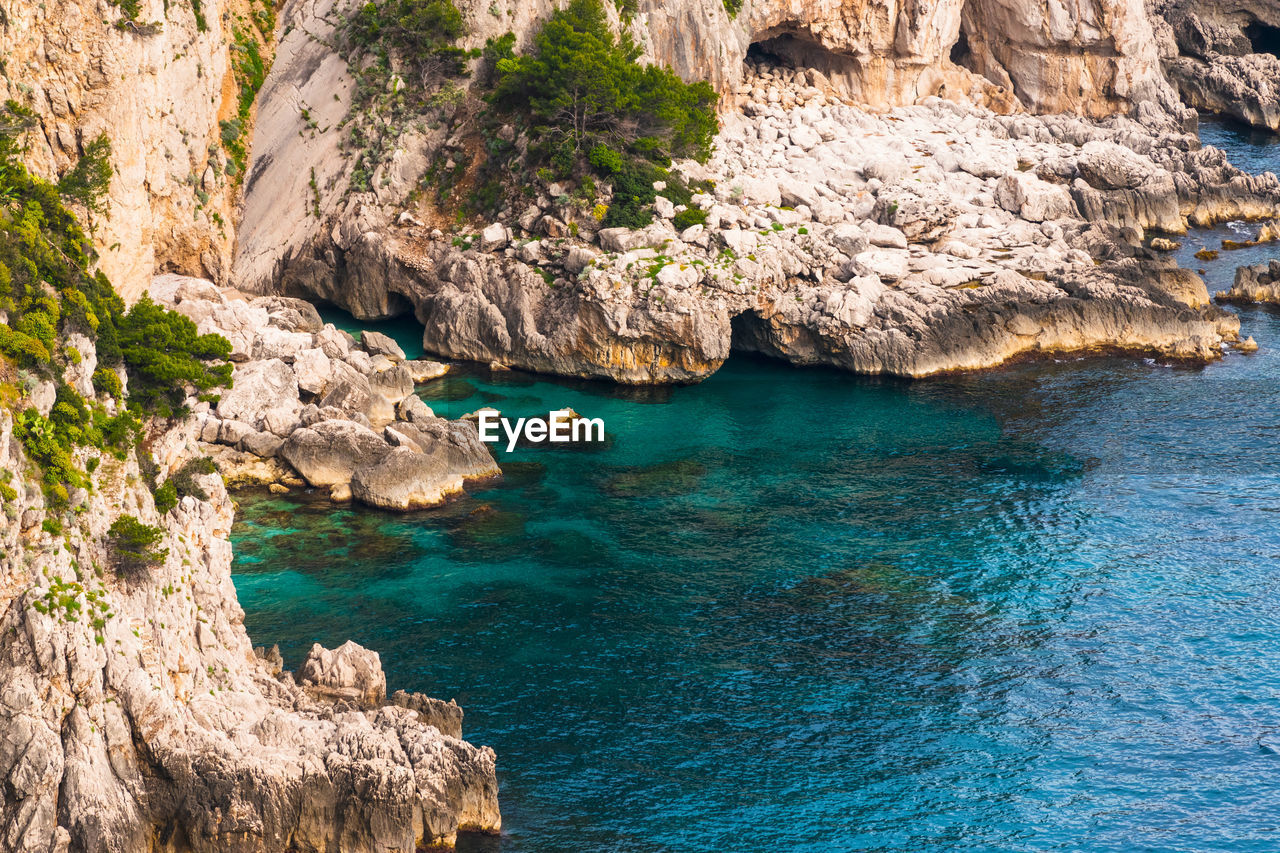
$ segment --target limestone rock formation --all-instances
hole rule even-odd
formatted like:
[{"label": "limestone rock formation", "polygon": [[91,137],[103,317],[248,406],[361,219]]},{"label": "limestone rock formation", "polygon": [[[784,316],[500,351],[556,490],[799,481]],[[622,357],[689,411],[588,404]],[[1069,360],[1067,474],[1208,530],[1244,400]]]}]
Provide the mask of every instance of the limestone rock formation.
[{"label": "limestone rock formation", "polygon": [[[0,849],[33,853],[75,850],[87,853],[326,850],[410,853],[426,845],[452,844],[459,830],[495,832],[500,828],[493,751],[460,741],[461,712],[452,704],[400,692],[388,703],[378,657],[350,643],[332,652],[316,648],[302,671],[315,685],[306,688],[251,649],[230,575],[232,505],[218,475],[198,475],[206,500],[187,495],[168,513],[158,513],[135,458],[106,458],[95,474],[97,485],[57,537],[43,527],[52,515],[34,478],[15,478],[0,521],[0,774],[6,781],[0,804]],[[155,567],[127,577],[119,574],[105,533],[122,512],[161,528],[164,553]],[[163,479],[201,454],[199,420],[190,417],[148,441]],[[0,415],[0,457],[8,471],[28,469],[7,412]]]},{"label": "limestone rock formation", "polygon": [[1275,4],[1263,0],[1234,3],[1193,3],[1186,0],[1170,0],[1160,5],[1165,25],[1161,30],[1165,70],[1184,100],[1191,106],[1231,116],[1247,123],[1272,130],[1280,129],[1280,13]]},{"label": "limestone rock formation", "polygon": [[694,228],[674,228],[675,205],[658,195],[653,224],[641,230],[605,229],[545,188],[503,230],[507,240],[452,239],[419,225],[392,225],[394,206],[351,200],[328,231],[290,236],[264,279],[245,278],[241,286],[330,299],[363,316],[385,316],[408,304],[424,327],[425,348],[444,355],[567,375],[603,377],[629,383],[692,382],[714,372],[734,348],[764,352],[801,364],[831,364],[862,372],[917,376],[949,370],[988,367],[1025,353],[1114,348],[1203,360],[1214,358],[1236,335],[1235,320],[1202,303],[1191,306],[1170,261],[1135,246],[1148,228],[1180,233],[1188,224],[1273,216],[1280,208],[1280,182],[1273,176],[1250,177],[1230,167],[1221,153],[1168,126],[1114,118],[1105,126],[1072,117],[1003,116],[938,99],[878,116],[812,87],[813,75],[751,61],[742,112],[726,114],[716,154],[707,165],[680,164],[687,178],[714,181],[715,190],[693,197],[706,219]]},{"label": "limestone rock formation", "polygon": [[447,366],[432,362],[405,362],[403,350],[387,336],[366,330],[359,345],[352,336],[322,322],[313,307],[297,300],[270,296],[249,301],[228,296],[207,281],[166,274],[155,279],[149,293],[155,300],[191,318],[201,333],[217,332],[233,340],[233,386],[220,394],[215,405],[201,404],[196,414],[200,437],[226,476],[237,484],[255,483],[285,488],[304,485],[328,490],[336,500],[355,499],[374,506],[404,511],[435,506],[463,492],[465,485],[499,477],[501,472],[470,422],[439,419],[415,394],[415,384],[443,376]]},{"label": "limestone rock formation", "polygon": [[1239,267],[1236,272],[1233,285],[1229,290],[1217,293],[1215,298],[1220,301],[1246,304],[1261,303],[1280,304],[1280,260],[1272,260],[1268,263]]},{"label": "limestone rock formation", "polygon": [[62,175],[74,164],[90,141],[104,133],[111,139],[113,176],[107,213],[94,219],[94,239],[101,252],[100,266],[126,300],[137,298],[157,271],[175,271],[225,281],[230,273],[238,179],[230,174],[219,121],[236,121],[238,91],[230,46],[235,39],[231,15],[251,31],[252,4],[246,0],[205,0],[201,3],[142,0],[135,21],[128,18],[120,5],[103,2],[29,2],[25,0],[0,0],[0,53],[5,59],[5,73],[0,76],[0,100],[13,99],[37,111],[38,131],[28,134],[28,164],[47,178]]}]

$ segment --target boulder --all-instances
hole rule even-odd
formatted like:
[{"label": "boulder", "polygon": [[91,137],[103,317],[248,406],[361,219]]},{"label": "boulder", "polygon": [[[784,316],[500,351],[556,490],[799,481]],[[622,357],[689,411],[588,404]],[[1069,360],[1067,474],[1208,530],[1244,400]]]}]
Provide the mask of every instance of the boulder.
[{"label": "boulder", "polygon": [[384,355],[396,361],[403,361],[407,358],[404,351],[391,337],[378,332],[366,330],[361,333],[361,345],[371,356]]},{"label": "boulder", "polygon": [[293,432],[280,448],[279,455],[295,469],[311,486],[324,487],[350,482],[355,469],[373,465],[392,449],[383,438],[367,427],[345,420],[326,420]]},{"label": "boulder", "polygon": [[221,393],[217,408],[219,418],[237,420],[261,430],[264,416],[268,410],[282,408],[296,412],[300,411],[299,390],[293,369],[281,359],[274,358],[260,361],[253,361],[236,367],[233,376],[233,386]]},{"label": "boulder", "polygon": [[1093,187],[1100,189],[1132,189],[1139,186],[1158,170],[1149,158],[1145,158],[1113,142],[1102,140],[1091,140],[1082,147],[1077,163],[1077,168],[1082,178]]},{"label": "boulder", "polygon": [[449,366],[443,363],[425,360],[404,361],[404,366],[409,372],[414,384],[421,384],[440,377],[449,372]]},{"label": "boulder", "polygon": [[371,374],[367,379],[371,393],[371,403],[366,413],[374,426],[382,426],[395,420],[397,405],[414,393],[414,384],[411,374],[403,365],[397,364]]},{"label": "boulder", "polygon": [[293,367],[298,386],[301,391],[314,395],[322,394],[329,381],[333,371],[331,360],[321,348],[312,348],[301,351],[296,355]]},{"label": "boulder", "polygon": [[369,706],[381,705],[386,696],[386,681],[378,653],[364,648],[350,640],[331,651],[315,643],[297,673],[300,683],[304,686],[316,688],[334,698],[344,698]]},{"label": "boulder", "polygon": [[364,375],[345,361],[332,360],[330,378],[317,404],[321,409],[331,407],[347,413],[366,413],[373,402],[369,381]]},{"label": "boulder", "polygon": [[315,344],[329,357],[333,359],[341,359],[347,356],[355,342],[351,335],[328,324],[320,332],[316,333]]},{"label": "boulder", "polygon": [[1012,172],[1001,178],[996,187],[995,200],[1004,209],[1032,222],[1043,222],[1064,219],[1079,219],[1079,214],[1071,197],[1064,187],[1046,182],[1032,174],[1023,172]]},{"label": "boulder", "polygon": [[281,437],[270,432],[264,431],[260,432],[251,432],[245,435],[239,442],[239,449],[265,459],[275,457],[284,441]]},{"label": "boulder", "polygon": [[280,296],[264,296],[252,301],[251,306],[267,310],[270,324],[288,332],[300,332],[314,334],[322,330],[324,324],[316,308],[310,303],[300,299]]},{"label": "boulder", "polygon": [[481,230],[479,247],[481,251],[495,251],[504,247],[510,242],[510,234],[506,226],[501,223],[494,223]]},{"label": "boulder", "polygon": [[289,332],[275,326],[268,326],[259,330],[253,341],[249,356],[253,360],[279,359],[291,363],[298,352],[313,346],[314,338],[313,334],[302,332]]},{"label": "boulder", "polygon": [[450,497],[463,491],[463,477],[450,469],[443,454],[423,454],[407,447],[395,447],[377,462],[356,469],[351,478],[352,495],[357,500],[376,507],[403,511],[438,506]]},{"label": "boulder", "polygon": [[435,418],[434,412],[420,397],[411,394],[402,401],[397,407],[397,419],[412,422],[427,421]]},{"label": "boulder", "polygon": [[566,272],[574,275],[579,274],[594,262],[597,255],[587,247],[579,246],[574,246],[569,249],[564,259],[564,268]]}]

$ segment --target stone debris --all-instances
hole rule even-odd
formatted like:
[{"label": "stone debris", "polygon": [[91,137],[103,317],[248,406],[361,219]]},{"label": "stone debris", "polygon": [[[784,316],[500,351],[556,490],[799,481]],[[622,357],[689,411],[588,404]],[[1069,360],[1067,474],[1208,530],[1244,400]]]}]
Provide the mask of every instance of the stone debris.
[{"label": "stone debris", "polygon": [[[415,385],[445,375],[448,365],[422,360],[406,361],[403,349],[385,334],[364,330],[359,341],[330,325],[321,323],[313,307],[303,301],[271,296],[247,301],[230,298],[209,282],[172,275],[156,277],[150,291],[154,300],[192,318],[201,333],[218,332],[238,342],[243,358],[236,364],[232,387],[222,392],[217,402],[195,415],[201,441],[218,446],[208,451],[233,483],[276,484],[296,472],[309,486],[325,490],[336,502],[355,500],[377,507],[404,511],[434,507],[463,492],[466,484],[491,480],[502,473],[470,422],[439,419],[415,394]],[[262,340],[279,341],[262,359],[247,354],[264,351]]]}]

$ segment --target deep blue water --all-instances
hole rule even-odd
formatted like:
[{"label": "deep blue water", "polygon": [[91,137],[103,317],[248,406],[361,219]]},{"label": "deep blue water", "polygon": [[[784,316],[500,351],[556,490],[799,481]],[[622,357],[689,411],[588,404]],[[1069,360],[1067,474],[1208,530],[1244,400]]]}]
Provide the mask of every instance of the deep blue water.
[{"label": "deep blue water", "polygon": [[[469,369],[426,390],[430,405],[453,417],[487,404],[523,416],[566,405],[606,421],[611,443],[596,450],[522,450],[502,458],[508,482],[435,512],[401,517],[247,494],[235,534],[238,590],[255,642],[279,642],[293,666],[314,640],[333,646],[350,637],[381,652],[391,686],[457,698],[466,710],[465,735],[498,751],[505,833],[501,839],[467,838],[458,847],[469,851],[1280,850],[1280,571],[1280,313],[1246,308],[1242,320],[1263,351],[1192,370],[1123,359],[1072,360],[920,382],[880,381],[736,358],[701,386],[644,392]],[[1203,135],[1266,164],[1271,143],[1208,124]],[[1267,256],[1271,248],[1246,250],[1203,266],[1214,290],[1228,284],[1234,264]],[[1221,242],[1222,231],[1190,234],[1182,253]]]}]

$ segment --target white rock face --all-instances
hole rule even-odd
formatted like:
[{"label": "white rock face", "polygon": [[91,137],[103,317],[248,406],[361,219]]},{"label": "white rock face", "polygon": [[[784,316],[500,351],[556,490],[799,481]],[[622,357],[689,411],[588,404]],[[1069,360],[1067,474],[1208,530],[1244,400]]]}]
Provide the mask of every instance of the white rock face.
[{"label": "white rock face", "polygon": [[315,643],[296,675],[302,685],[320,688],[337,696],[368,705],[379,705],[386,697],[386,681],[377,652],[366,649],[349,640],[337,649],[328,650]]},{"label": "white rock face", "polygon": [[[302,688],[275,662],[252,651],[230,574],[232,504],[217,474],[197,477],[209,500],[185,496],[173,510],[160,517],[133,458],[102,467],[66,543],[39,532],[45,513],[39,488],[24,485],[0,522],[0,771],[7,784],[0,802],[0,849],[36,853],[169,850],[174,826],[182,827],[183,849],[205,853],[229,850],[286,851],[302,838],[315,849],[408,853],[433,844],[452,844],[460,828],[495,832],[500,828],[493,752],[460,741],[460,713],[454,704],[401,693],[385,705],[386,684],[375,654],[350,644],[331,652],[314,649],[307,670],[318,686]],[[132,581],[119,576],[105,543],[108,526],[124,512],[163,530],[164,559]],[[153,451],[164,477],[201,454],[199,421],[191,417],[154,440]],[[7,415],[0,415],[0,457],[12,471],[26,466]],[[69,609],[53,601],[76,601],[81,618],[71,621]]]},{"label": "white rock face", "polygon": [[113,25],[123,16],[115,5],[84,2],[5,2],[0,51],[7,71],[0,79],[0,97],[33,106],[41,126],[26,137],[30,147],[27,162],[40,174],[54,178],[69,170],[89,142],[103,132],[111,138],[113,175],[107,215],[95,218],[94,241],[101,254],[100,265],[119,293],[131,302],[147,287],[156,270],[176,270],[225,282],[230,274],[236,185],[225,174],[225,157],[221,150],[219,119],[234,113],[235,86],[231,78],[228,44],[233,36],[224,28],[224,17],[236,0],[203,0],[204,31],[200,30],[190,2],[166,4],[152,0],[140,4],[140,20],[162,24],[154,33],[141,34]]}]

